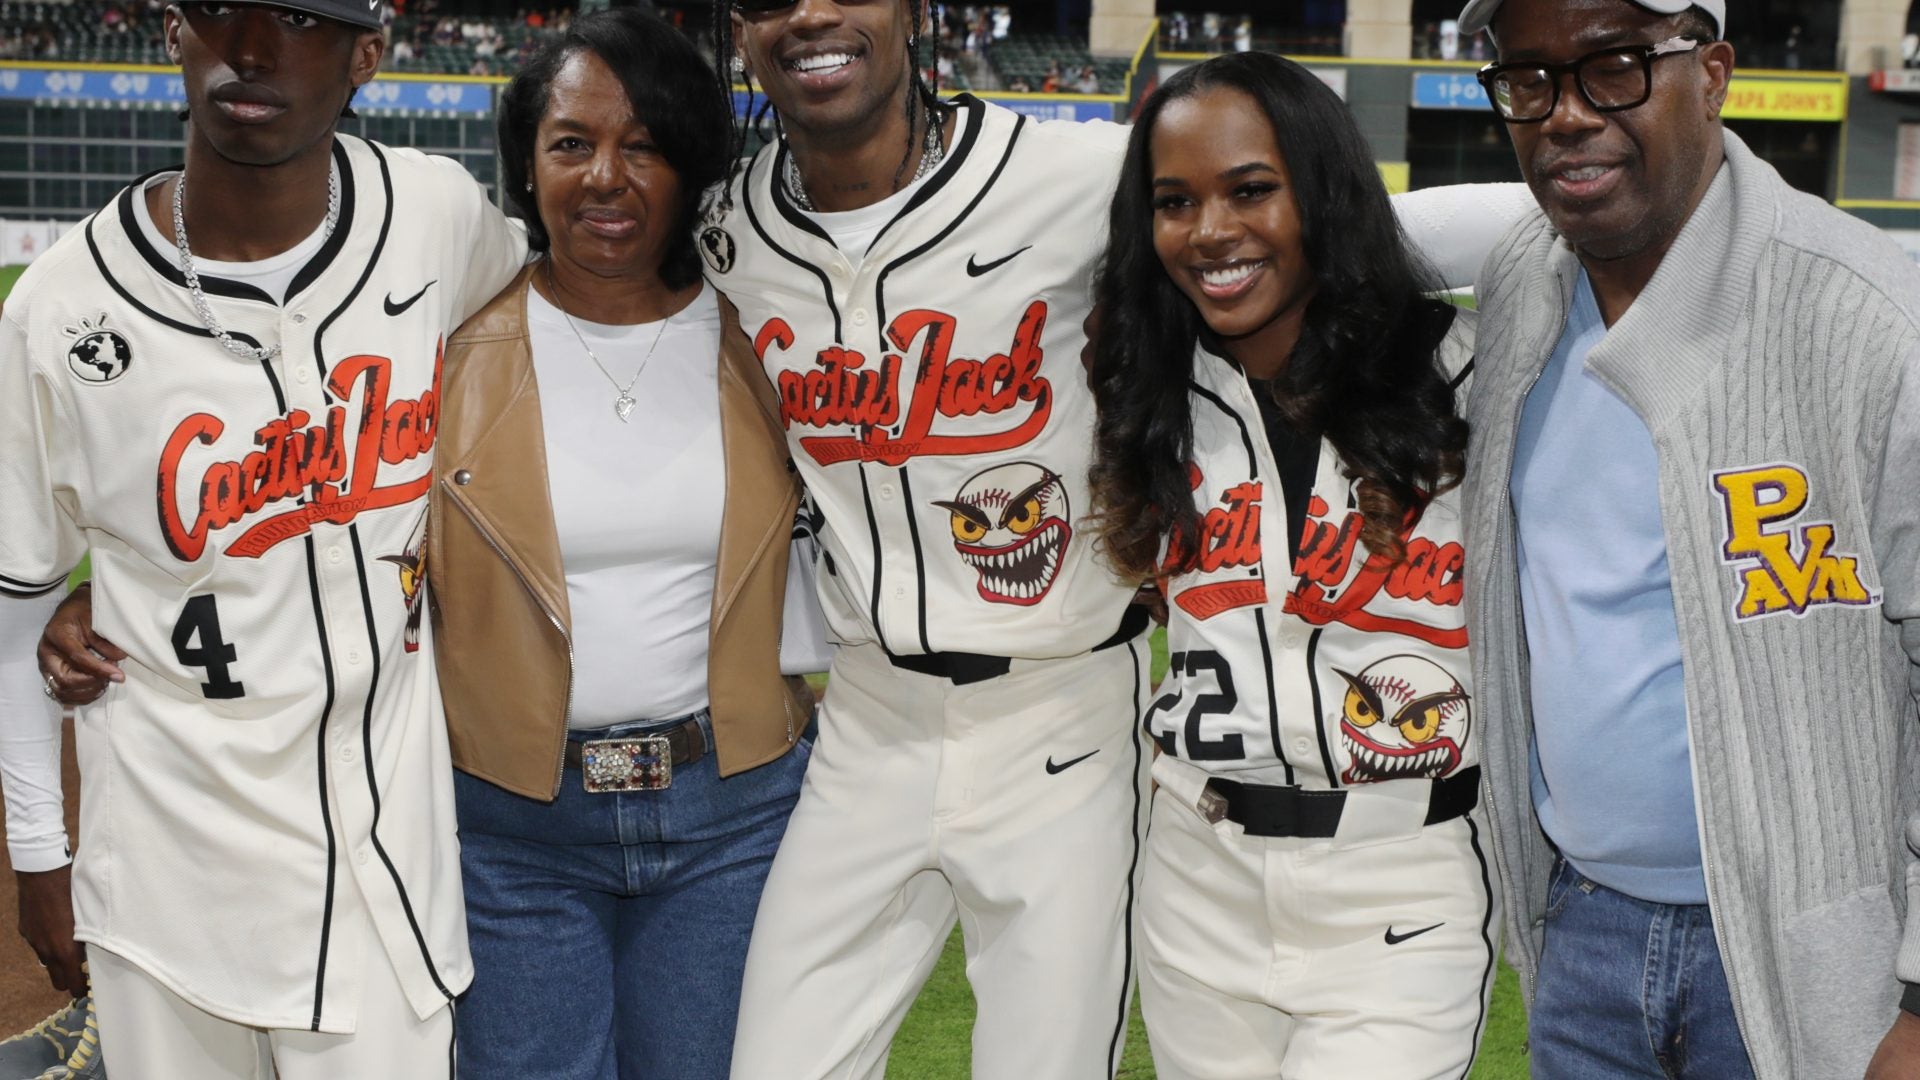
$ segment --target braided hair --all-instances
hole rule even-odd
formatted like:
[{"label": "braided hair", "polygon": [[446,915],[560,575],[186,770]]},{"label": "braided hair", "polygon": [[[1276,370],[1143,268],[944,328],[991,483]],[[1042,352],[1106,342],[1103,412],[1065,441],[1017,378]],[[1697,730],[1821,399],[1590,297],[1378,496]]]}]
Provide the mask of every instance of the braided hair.
[{"label": "braided hair", "polygon": [[[935,26],[930,45],[934,79],[930,84],[920,63],[921,25],[926,21],[931,0],[905,0],[914,24],[908,35],[905,49],[910,82],[903,106],[907,123],[906,149],[892,179],[896,189],[916,159],[919,142],[913,133],[923,111],[929,124],[941,124],[945,107],[938,98],[939,32]],[[744,122],[734,125],[730,147],[731,170],[715,207],[715,216],[724,216],[732,207],[732,181],[745,163],[748,132],[758,130],[765,136],[767,120],[771,117],[775,139],[785,143],[786,137],[777,111],[770,100],[757,93],[751,72],[743,74],[747,96]],[[711,29],[716,78],[730,102],[733,94],[733,58],[738,55],[733,30],[733,0],[713,0]]]}]

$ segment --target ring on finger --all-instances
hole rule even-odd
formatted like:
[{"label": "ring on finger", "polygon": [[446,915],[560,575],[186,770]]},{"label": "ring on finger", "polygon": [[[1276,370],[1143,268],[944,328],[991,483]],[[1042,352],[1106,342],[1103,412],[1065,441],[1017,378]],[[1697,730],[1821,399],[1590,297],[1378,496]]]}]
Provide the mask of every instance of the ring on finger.
[{"label": "ring on finger", "polygon": [[58,688],[53,677],[49,674],[43,672],[43,687],[45,695],[50,699],[57,700]]}]

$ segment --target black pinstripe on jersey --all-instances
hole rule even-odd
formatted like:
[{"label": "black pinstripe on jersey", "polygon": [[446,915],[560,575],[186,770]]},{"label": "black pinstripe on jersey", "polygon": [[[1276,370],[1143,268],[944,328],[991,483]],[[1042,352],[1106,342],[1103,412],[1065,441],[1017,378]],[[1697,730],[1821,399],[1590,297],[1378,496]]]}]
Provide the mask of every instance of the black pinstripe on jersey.
[{"label": "black pinstripe on jersey", "polygon": [[[1284,770],[1286,785],[1296,784],[1294,767],[1287,756],[1280,731],[1280,722],[1269,632],[1264,617],[1264,610],[1257,607],[1255,611],[1255,625],[1263,659],[1261,675],[1265,681],[1269,731],[1274,751]],[[1240,434],[1247,461],[1247,478],[1260,480],[1258,459],[1249,429],[1239,415],[1214,393],[1195,382],[1189,381],[1190,390],[1210,403],[1235,422]]]},{"label": "black pinstripe on jersey", "polygon": [[[357,523],[348,527],[360,588],[360,595],[370,649],[371,676],[365,698],[361,725],[362,763],[374,811],[368,838],[392,882],[425,967],[435,987],[450,1003],[454,997],[442,977],[422,931],[406,886],[379,836],[382,801],[375,774],[372,738],[373,708],[381,673],[381,649],[375,612]],[[313,351],[325,387],[326,363],[323,342],[325,333],[361,293],[384,251],[392,224],[393,194],[391,175],[384,152],[375,144],[369,144],[380,170],[384,201],[384,214],[373,249],[364,270],[344,299],[316,328]]]}]

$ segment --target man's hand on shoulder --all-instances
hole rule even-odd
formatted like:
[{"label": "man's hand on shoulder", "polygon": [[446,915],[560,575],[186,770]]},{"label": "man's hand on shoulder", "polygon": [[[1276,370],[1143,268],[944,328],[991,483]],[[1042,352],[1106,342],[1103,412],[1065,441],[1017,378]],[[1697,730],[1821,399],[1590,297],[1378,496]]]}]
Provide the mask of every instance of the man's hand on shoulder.
[{"label": "man's hand on shoulder", "polygon": [[85,959],[84,947],[75,940],[71,888],[71,867],[67,866],[43,872],[15,871],[18,902],[18,930],[45,968],[53,986],[76,997],[87,994],[87,976],[82,969]]},{"label": "man's hand on shoulder", "polygon": [[1920,1016],[1902,1010],[1880,1043],[1866,1070],[1865,1080],[1910,1080],[1920,1076]]}]

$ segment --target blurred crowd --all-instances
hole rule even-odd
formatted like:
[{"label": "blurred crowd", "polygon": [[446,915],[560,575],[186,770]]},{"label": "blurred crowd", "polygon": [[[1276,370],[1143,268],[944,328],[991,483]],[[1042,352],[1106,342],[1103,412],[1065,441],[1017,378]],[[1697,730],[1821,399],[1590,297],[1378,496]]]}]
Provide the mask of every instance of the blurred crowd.
[{"label": "blurred crowd", "polygon": [[51,60],[89,58],[99,51],[97,45],[105,40],[123,46],[115,52],[123,52],[129,43],[159,45],[165,0],[112,0],[83,0],[77,3],[21,3],[10,0],[0,4],[0,59]]}]

